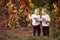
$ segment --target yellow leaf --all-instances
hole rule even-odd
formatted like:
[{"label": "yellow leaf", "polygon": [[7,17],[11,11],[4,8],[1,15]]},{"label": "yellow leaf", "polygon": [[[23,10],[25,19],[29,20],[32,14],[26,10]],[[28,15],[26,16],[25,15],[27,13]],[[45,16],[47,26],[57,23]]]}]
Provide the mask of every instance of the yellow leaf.
[{"label": "yellow leaf", "polygon": [[29,22],[31,20],[28,18],[26,18],[26,21]]},{"label": "yellow leaf", "polygon": [[29,0],[27,1],[31,2],[33,1]]},{"label": "yellow leaf", "polygon": [[33,3],[32,3],[30,3],[30,7],[32,7],[33,9],[34,5]]}]

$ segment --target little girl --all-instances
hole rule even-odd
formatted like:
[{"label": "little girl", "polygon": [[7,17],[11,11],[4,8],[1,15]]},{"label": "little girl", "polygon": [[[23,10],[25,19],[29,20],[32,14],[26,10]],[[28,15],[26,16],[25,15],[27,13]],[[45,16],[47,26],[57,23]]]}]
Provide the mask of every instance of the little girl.
[{"label": "little girl", "polygon": [[50,18],[48,14],[47,13],[47,9],[43,8],[42,11],[42,26],[43,36],[49,36],[49,30]]},{"label": "little girl", "polygon": [[36,32],[37,30],[37,35],[40,36],[40,31],[41,33],[40,26],[40,20],[39,9],[35,9],[34,14],[30,15],[32,16],[29,15],[28,17],[32,20],[33,30],[33,36],[36,36]]}]

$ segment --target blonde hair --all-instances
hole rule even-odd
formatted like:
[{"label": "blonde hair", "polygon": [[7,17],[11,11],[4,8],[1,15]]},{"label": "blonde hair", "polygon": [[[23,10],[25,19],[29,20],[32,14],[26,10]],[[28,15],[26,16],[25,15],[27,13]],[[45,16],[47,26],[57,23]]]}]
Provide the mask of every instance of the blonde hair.
[{"label": "blonde hair", "polygon": [[37,7],[34,12],[34,13],[38,12],[39,14],[39,9]]},{"label": "blonde hair", "polygon": [[47,9],[45,8],[43,8],[42,11],[47,12]]}]

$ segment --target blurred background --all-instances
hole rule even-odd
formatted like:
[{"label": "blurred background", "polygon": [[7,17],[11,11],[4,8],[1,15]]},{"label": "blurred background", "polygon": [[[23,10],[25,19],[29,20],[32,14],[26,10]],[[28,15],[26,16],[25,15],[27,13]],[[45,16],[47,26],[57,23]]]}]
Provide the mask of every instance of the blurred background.
[{"label": "blurred background", "polygon": [[[51,18],[50,29],[50,37],[48,37],[50,38],[46,37],[47,39],[46,40],[50,39],[51,40],[60,40],[60,0],[0,0],[0,40],[32,40],[31,34],[32,36],[32,28],[31,21],[28,17],[28,15],[29,15],[33,14],[35,9],[38,8],[40,9],[40,16],[41,14],[41,10],[42,8],[46,8],[47,10],[48,15],[49,14]],[[39,40],[41,40],[39,39],[38,38],[38,36],[36,40]],[[40,39],[44,39],[45,38],[43,38]],[[42,36],[42,31],[41,34]]]}]

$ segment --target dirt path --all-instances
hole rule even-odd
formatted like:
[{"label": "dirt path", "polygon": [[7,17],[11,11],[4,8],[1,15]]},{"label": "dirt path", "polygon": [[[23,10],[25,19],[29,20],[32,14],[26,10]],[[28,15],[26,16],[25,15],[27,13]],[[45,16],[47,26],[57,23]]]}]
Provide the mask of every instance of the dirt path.
[{"label": "dirt path", "polygon": [[32,35],[32,29],[28,31],[28,30],[21,28],[15,28],[11,29],[7,28],[1,28],[0,31],[0,39],[3,40],[8,40],[9,38],[9,40],[13,39],[17,39],[18,38],[19,39],[21,37],[27,37]]}]

